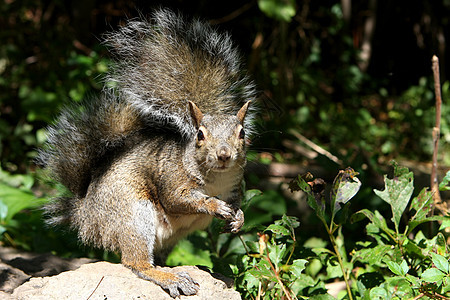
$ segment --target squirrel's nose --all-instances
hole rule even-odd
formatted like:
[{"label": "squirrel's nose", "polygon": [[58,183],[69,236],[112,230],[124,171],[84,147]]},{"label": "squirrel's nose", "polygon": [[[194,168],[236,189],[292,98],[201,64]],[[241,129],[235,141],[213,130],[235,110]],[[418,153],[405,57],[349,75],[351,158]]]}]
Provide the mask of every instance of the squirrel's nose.
[{"label": "squirrel's nose", "polygon": [[231,156],[231,152],[230,148],[226,146],[223,146],[218,150],[217,155],[219,160],[225,162],[229,160]]}]

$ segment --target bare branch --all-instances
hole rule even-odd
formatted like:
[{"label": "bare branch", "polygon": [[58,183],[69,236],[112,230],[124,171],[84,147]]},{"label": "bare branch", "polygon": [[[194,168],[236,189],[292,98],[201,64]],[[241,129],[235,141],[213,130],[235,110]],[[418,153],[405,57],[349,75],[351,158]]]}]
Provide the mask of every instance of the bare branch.
[{"label": "bare branch", "polygon": [[432,133],[434,151],[433,152],[432,164],[431,181],[431,189],[433,193],[433,209],[437,204],[441,203],[441,200],[438,187],[437,171],[438,165],[437,161],[440,133],[441,107],[441,90],[439,70],[439,61],[438,57],[434,55],[432,59],[432,67],[434,79],[434,84],[436,103],[436,113],[435,126]]}]

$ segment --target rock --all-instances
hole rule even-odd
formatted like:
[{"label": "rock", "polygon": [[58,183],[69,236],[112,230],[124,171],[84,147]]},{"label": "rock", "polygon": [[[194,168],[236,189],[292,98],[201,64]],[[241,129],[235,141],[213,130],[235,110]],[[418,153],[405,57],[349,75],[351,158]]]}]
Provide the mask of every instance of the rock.
[{"label": "rock", "polygon": [[[55,256],[49,253],[42,254],[20,251],[14,248],[0,247],[0,262],[22,271],[28,275],[35,277],[41,277],[55,275],[65,271],[74,270],[83,264],[96,261],[92,259],[84,258],[66,259]],[[1,287],[0,290],[4,291]]]},{"label": "rock", "polygon": [[11,300],[15,299],[11,296],[12,295],[5,292],[0,291],[0,299],[3,300]]},{"label": "rock", "polygon": [[[10,266],[0,261],[0,291],[8,293],[12,293],[14,289],[22,284],[30,278],[31,276],[28,275],[21,270]],[[2,295],[0,293],[0,299],[3,299]]]},{"label": "rock", "polygon": [[[64,272],[56,276],[46,277],[32,278],[27,282],[15,289],[12,295],[12,299],[31,299],[35,300],[44,299],[119,299],[172,299],[163,289],[153,283],[139,278],[128,269],[119,264],[114,264],[106,262],[99,262],[82,265],[78,270]],[[188,266],[171,268],[177,272],[186,271],[193,279],[199,283],[200,288],[196,296],[181,296],[180,299],[241,299],[239,293],[228,286],[226,280],[213,278],[213,275],[196,267]]]},{"label": "rock", "polygon": [[[64,271],[73,270],[77,268],[81,265],[89,262],[93,262],[94,260],[85,258],[75,259],[66,259],[60,258],[49,253],[45,254],[39,254],[21,251],[13,248],[0,247],[0,292],[12,293],[14,289],[21,285],[31,277],[56,275]],[[0,299],[5,299],[5,293],[0,293]]]}]

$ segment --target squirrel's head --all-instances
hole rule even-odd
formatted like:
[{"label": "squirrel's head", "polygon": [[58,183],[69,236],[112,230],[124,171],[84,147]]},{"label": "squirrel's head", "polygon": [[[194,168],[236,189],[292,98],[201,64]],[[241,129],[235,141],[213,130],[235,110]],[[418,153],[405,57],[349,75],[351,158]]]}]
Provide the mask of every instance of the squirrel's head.
[{"label": "squirrel's head", "polygon": [[243,168],[246,162],[246,138],[244,126],[244,121],[249,105],[251,101],[249,101],[242,106],[236,115],[204,115],[198,107],[193,102],[189,101],[189,108],[193,123],[196,129],[195,142],[197,163],[203,168],[208,171],[221,172],[225,172],[234,167]]}]

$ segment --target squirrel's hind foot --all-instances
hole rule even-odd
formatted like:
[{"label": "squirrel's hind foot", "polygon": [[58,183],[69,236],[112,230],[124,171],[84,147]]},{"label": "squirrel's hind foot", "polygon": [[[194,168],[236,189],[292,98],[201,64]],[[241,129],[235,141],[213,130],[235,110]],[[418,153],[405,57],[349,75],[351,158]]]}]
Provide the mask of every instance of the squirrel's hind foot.
[{"label": "squirrel's hind foot", "polygon": [[127,267],[131,268],[134,273],[139,277],[143,279],[151,281],[158,285],[162,288],[169,293],[172,298],[176,298],[182,295],[196,295],[199,289],[199,284],[186,272],[174,272],[169,269],[171,268],[157,268],[153,266],[149,263],[145,262],[146,263],[140,263],[129,265],[127,263]]}]

